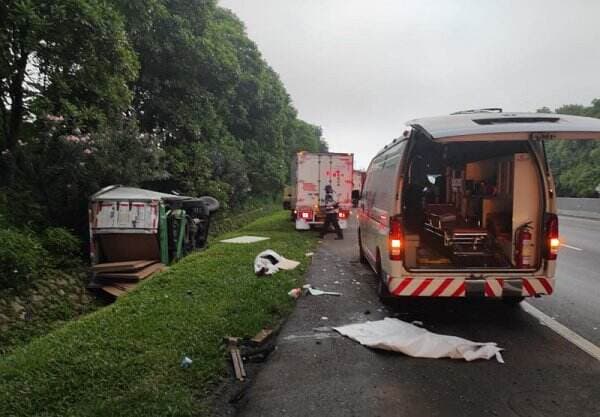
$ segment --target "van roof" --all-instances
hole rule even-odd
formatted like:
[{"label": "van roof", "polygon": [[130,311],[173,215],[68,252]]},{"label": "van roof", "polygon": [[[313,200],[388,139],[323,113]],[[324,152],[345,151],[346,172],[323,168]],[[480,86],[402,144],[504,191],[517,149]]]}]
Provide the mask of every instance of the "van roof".
[{"label": "van roof", "polygon": [[600,119],[569,115],[546,113],[519,113],[501,112],[495,113],[487,112],[467,112],[449,115],[415,119],[406,123],[412,127],[423,131],[434,139],[471,135],[502,133],[533,132],[600,132]]}]

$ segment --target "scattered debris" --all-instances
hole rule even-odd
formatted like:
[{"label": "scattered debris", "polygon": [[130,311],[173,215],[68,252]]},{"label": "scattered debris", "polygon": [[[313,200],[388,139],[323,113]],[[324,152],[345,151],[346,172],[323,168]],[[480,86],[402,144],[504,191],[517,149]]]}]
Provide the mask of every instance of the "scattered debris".
[{"label": "scattered debris", "polygon": [[480,343],[457,337],[437,334],[398,319],[388,318],[382,320],[348,325],[334,328],[339,333],[368,347],[399,352],[413,357],[436,358],[449,357],[453,359],[464,359],[469,362],[478,359],[490,359],[495,357],[498,362],[504,363],[501,353],[502,349],[492,342],[486,343]]},{"label": "scattered debris", "polygon": [[272,344],[266,344],[268,345],[256,348],[246,347],[248,346],[242,346],[241,353],[243,360],[255,363],[259,363],[263,362],[268,358],[269,354],[275,350],[275,346]]},{"label": "scattered debris", "polygon": [[273,330],[271,329],[261,329],[251,340],[250,338],[250,343],[255,346],[260,346],[264,344],[273,334]]},{"label": "scattered debris", "polygon": [[165,265],[155,260],[134,260],[130,261],[103,263],[97,264],[92,267],[93,277],[88,288],[96,288],[116,298],[134,289],[140,281],[150,278],[153,274],[168,269]]},{"label": "scattered debris", "polygon": [[305,255],[306,257],[310,257],[314,255],[314,253],[312,252],[309,252],[305,253]]},{"label": "scattered debris", "polygon": [[240,381],[244,381],[246,374],[243,363],[240,353],[239,344],[239,338],[233,337],[227,337],[226,339],[229,351],[234,369],[235,377]]},{"label": "scattered debris", "polygon": [[181,368],[185,369],[190,368],[193,361],[192,360],[192,359],[186,356],[184,356],[181,361],[180,364]]},{"label": "scattered debris", "polygon": [[311,295],[316,296],[324,295],[341,296],[342,294],[338,292],[327,291],[323,291],[318,289],[312,288],[310,285],[308,288],[308,291]]},{"label": "scattered debris", "polygon": [[318,332],[330,332],[334,330],[331,327],[327,326],[321,326],[319,327],[313,328],[313,331]]},{"label": "scattered debris", "polygon": [[328,317],[327,316],[323,316],[322,315],[321,320],[328,320]]},{"label": "scattered debris", "polygon": [[335,282],[334,280],[334,284],[339,285],[340,283],[340,282],[336,280]]},{"label": "scattered debris", "polygon": [[290,260],[285,258],[272,250],[268,249],[258,254],[254,261],[254,268],[256,275],[260,276],[265,275],[271,275],[279,271],[279,269],[288,270],[294,269],[299,265],[299,261]]},{"label": "scattered debris", "polygon": [[302,294],[302,289],[300,288],[294,288],[288,292],[288,295],[291,297],[295,299],[299,298]]},{"label": "scattered debris", "polygon": [[241,236],[233,238],[222,240],[219,242],[225,243],[229,243],[244,244],[253,243],[270,239],[269,237],[252,236],[244,235],[246,236]]}]

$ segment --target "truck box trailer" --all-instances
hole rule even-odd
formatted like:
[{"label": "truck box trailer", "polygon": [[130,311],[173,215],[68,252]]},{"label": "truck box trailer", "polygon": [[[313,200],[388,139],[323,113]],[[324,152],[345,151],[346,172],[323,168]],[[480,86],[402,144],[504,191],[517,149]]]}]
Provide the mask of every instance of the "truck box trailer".
[{"label": "truck box trailer", "polygon": [[338,220],[341,228],[345,230],[352,203],[353,165],[353,154],[345,153],[318,153],[298,152],[292,164],[291,175],[292,192],[291,207],[294,213],[297,230],[305,230],[324,224],[325,214],[322,206],[324,202],[326,185],[332,185],[335,199],[339,204]]}]

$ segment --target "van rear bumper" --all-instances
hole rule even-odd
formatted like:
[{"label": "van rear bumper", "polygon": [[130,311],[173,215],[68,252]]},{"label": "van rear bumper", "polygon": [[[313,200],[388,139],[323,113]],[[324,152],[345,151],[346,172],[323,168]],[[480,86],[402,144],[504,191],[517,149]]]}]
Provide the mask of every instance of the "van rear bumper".
[{"label": "van rear bumper", "polygon": [[390,293],[395,296],[402,297],[460,297],[477,298],[528,297],[552,294],[554,289],[554,278],[540,276],[516,278],[512,277],[502,278],[497,277],[477,279],[458,277],[415,278],[406,276],[400,277],[393,277],[387,274],[387,283]]}]

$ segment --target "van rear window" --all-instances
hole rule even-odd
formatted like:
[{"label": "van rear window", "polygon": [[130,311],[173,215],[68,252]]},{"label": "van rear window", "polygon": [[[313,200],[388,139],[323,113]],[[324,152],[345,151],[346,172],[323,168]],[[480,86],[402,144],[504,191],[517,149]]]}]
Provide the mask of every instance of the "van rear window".
[{"label": "van rear window", "polygon": [[558,117],[505,117],[501,118],[496,118],[476,119],[472,121],[480,125],[510,124],[513,123],[556,123],[561,119]]}]

